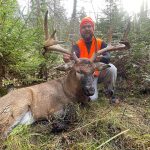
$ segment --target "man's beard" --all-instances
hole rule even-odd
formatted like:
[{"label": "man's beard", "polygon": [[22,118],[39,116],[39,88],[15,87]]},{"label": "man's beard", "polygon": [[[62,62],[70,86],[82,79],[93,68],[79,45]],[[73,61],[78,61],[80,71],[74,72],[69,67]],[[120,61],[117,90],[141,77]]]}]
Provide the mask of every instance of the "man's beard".
[{"label": "man's beard", "polygon": [[90,34],[87,38],[85,34],[80,35],[82,36],[82,37],[85,41],[86,42],[91,42],[92,40],[92,38],[93,34]]}]

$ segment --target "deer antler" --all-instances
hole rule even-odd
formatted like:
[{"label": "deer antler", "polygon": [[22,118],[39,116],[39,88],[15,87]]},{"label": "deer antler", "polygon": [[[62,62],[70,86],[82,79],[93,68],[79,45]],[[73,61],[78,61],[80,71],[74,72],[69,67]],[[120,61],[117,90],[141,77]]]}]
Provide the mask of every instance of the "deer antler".
[{"label": "deer antler", "polygon": [[[54,32],[50,35],[52,36],[49,36],[48,31],[48,11],[46,11],[45,16],[44,23],[45,39],[44,46],[44,50],[45,50],[43,54],[44,54],[49,51],[61,52],[59,53],[61,53],[70,55],[73,59],[75,61],[72,61],[68,63],[66,63],[65,66],[63,65],[58,66],[57,69],[64,71],[62,70],[66,70],[65,71],[69,69],[73,66],[74,63],[76,63],[80,62],[80,60],[76,55],[76,53],[72,51],[71,53],[69,50],[68,50],[64,48],[59,45],[60,44],[65,43],[62,41],[55,40],[57,39],[55,38],[56,30],[54,30]],[[72,44],[73,46],[73,42],[72,40]]]},{"label": "deer antler", "polygon": [[127,37],[130,31],[131,23],[129,18],[125,31],[124,30],[124,34],[120,42],[120,43],[125,44],[128,49],[131,47],[129,41],[128,43]]},{"label": "deer antler", "polygon": [[[98,52],[97,45],[96,37],[94,35],[95,41],[95,50],[96,48],[95,52],[90,60],[93,62],[94,62],[97,56],[98,55],[103,53],[102,51],[103,49],[100,50],[100,52]],[[108,31],[108,44],[107,49],[108,47],[111,48],[112,47],[111,43],[112,39],[112,27],[111,25]],[[106,47],[105,49],[104,53],[106,50]]]},{"label": "deer antler", "polygon": [[123,37],[121,40],[122,41],[127,41],[127,37],[130,31],[131,24],[130,19],[129,19],[126,27],[124,32]]},{"label": "deer antler", "polygon": [[96,38],[94,35],[95,41],[95,52],[90,60],[93,62],[94,62],[97,56],[97,55],[101,54],[106,51],[108,48],[108,47],[111,48],[112,47],[111,43],[112,39],[112,27],[111,25],[108,31],[108,45],[106,50],[106,47],[104,51],[103,50],[102,48],[100,51],[101,52],[97,52],[99,51],[97,48],[97,43]]},{"label": "deer antler", "polygon": [[52,36],[49,36],[48,31],[48,18],[47,20],[48,16],[48,11],[46,11],[44,21],[44,27],[45,37],[44,48],[45,52],[43,53],[45,53],[49,51],[54,51],[64,53],[70,55],[72,54],[66,49],[65,49],[58,44],[61,44],[65,42],[63,41],[59,41],[55,39],[56,30],[54,30],[54,32],[50,35]]},{"label": "deer antler", "polygon": [[129,49],[130,47],[129,41],[128,43],[127,40],[127,35],[129,34],[130,28],[130,21],[129,21],[124,33],[123,37],[121,41],[122,42],[118,42],[121,43],[116,45],[111,45],[112,35],[112,27],[110,27],[108,34],[108,46],[107,47],[102,49],[97,52],[97,55],[99,55],[105,52],[109,51],[113,51],[122,50]]},{"label": "deer antler", "polygon": [[112,30],[113,32],[112,27],[111,25],[108,31],[108,46],[111,46],[112,36],[113,33]]},{"label": "deer antler", "polygon": [[44,29],[45,35],[45,39],[46,41],[49,37],[48,30],[48,20],[47,22],[48,11],[46,11],[44,21]]}]

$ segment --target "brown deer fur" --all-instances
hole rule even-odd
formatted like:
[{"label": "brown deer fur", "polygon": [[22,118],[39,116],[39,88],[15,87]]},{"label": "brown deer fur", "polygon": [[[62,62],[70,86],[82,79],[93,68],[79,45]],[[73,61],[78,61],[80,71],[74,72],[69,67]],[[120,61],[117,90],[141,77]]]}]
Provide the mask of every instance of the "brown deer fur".
[{"label": "brown deer fur", "polygon": [[[22,123],[26,114],[30,112],[33,120],[28,123],[29,120],[26,121],[25,124],[29,124],[33,122],[38,120],[45,119],[49,120],[50,117],[54,114],[62,110],[64,106],[65,105],[74,102],[80,102],[85,103],[88,101],[87,97],[89,96],[84,93],[82,87],[86,85],[81,85],[81,79],[80,74],[76,72],[79,71],[83,71],[81,72],[89,75],[87,76],[92,76],[93,73],[95,69],[92,64],[88,69],[86,66],[90,64],[86,64],[84,59],[84,61],[74,65],[74,66],[67,76],[64,77],[59,79],[50,81],[36,85],[24,88],[19,89],[12,91],[0,99],[0,133],[1,133],[5,136],[17,125]],[[92,88],[92,83],[93,79],[89,82],[91,86]],[[87,58],[87,62],[88,62],[92,63]],[[27,118],[30,119],[32,118]]]}]

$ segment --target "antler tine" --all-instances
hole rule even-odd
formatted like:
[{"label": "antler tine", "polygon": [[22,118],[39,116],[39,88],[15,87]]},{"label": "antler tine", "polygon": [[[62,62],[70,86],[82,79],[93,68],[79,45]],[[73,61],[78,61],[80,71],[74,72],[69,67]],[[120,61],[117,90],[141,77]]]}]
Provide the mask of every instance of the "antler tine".
[{"label": "antler tine", "polygon": [[77,63],[81,62],[79,61],[81,60],[77,57],[75,52],[72,53],[73,60]]},{"label": "antler tine", "polygon": [[48,16],[48,11],[46,11],[44,21],[44,29],[45,35],[44,50],[45,48],[44,54],[49,51],[55,51],[63,53],[70,55],[71,55],[70,51],[69,53],[68,50],[65,49],[59,45],[58,44],[66,43],[64,41],[60,41],[56,40],[55,39],[56,30],[54,30],[54,31],[49,38],[48,29],[48,18],[47,20]]},{"label": "antler tine", "polygon": [[112,38],[112,25],[110,25],[110,27],[108,31],[108,46],[111,46]]},{"label": "antler tine", "polygon": [[56,29],[55,29],[51,35],[50,37],[55,39]]},{"label": "antler tine", "polygon": [[64,41],[59,41],[57,40],[56,31],[57,33],[56,28],[51,35],[51,37],[50,38],[55,40],[55,45],[58,44],[62,44],[66,42]]},{"label": "antler tine", "polygon": [[124,31],[123,37],[122,37],[121,41],[127,41],[127,37],[130,31],[131,24],[130,19],[129,17],[127,25]]},{"label": "antler tine", "polygon": [[127,37],[130,31],[131,24],[130,19],[129,17],[125,30],[124,29],[124,33],[123,36],[120,42],[118,43],[125,44],[126,45],[126,49],[130,49],[131,46],[129,42],[128,41]]},{"label": "antler tine", "polygon": [[[96,38],[94,35],[95,40],[96,50],[91,59],[90,58],[91,62],[94,62],[97,56],[97,55],[102,54],[102,50],[101,49],[98,53],[97,44]],[[108,44],[107,49],[111,47],[113,46],[111,46],[112,36],[112,27],[111,25],[108,31]],[[105,50],[106,52],[106,49]]]},{"label": "antler tine", "polygon": [[[112,46],[111,44],[112,36],[112,29],[111,28],[113,27],[110,27],[110,29],[108,33],[109,33],[108,41],[109,39],[108,46],[107,47],[98,51],[97,54],[99,55],[105,52],[109,51],[113,51],[122,50],[129,49],[130,48],[130,44],[127,42],[122,41],[124,42],[121,41],[120,43],[122,43],[117,45]],[[130,21],[129,21],[126,29],[124,33],[123,38],[122,40],[126,40],[127,38],[127,36],[130,30]]]},{"label": "antler tine", "polygon": [[[71,53],[73,58],[73,60],[77,63],[81,62],[80,61],[80,60],[77,56],[75,52],[74,52],[72,48]],[[75,43],[72,39],[71,41],[72,45],[73,48],[73,46]]]},{"label": "antler tine", "polygon": [[73,55],[69,52],[70,51],[64,48],[59,45],[55,45],[47,47],[47,51],[52,51],[59,52],[64,54]]},{"label": "antler tine", "polygon": [[45,39],[46,41],[49,37],[48,30],[48,18],[47,20],[48,14],[48,9],[45,14],[44,23],[44,29],[45,35]]}]

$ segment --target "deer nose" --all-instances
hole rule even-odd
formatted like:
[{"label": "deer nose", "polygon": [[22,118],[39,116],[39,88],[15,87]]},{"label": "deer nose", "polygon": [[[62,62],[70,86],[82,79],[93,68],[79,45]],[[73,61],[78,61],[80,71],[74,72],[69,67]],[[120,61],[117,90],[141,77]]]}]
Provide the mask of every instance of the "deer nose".
[{"label": "deer nose", "polygon": [[84,90],[85,95],[90,96],[94,95],[95,91],[96,90],[92,87],[86,86]]}]

